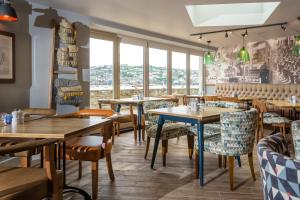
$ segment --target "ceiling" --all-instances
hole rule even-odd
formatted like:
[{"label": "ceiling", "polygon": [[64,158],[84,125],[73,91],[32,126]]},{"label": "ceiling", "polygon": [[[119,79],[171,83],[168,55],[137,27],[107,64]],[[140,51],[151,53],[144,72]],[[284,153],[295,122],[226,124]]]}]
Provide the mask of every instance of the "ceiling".
[{"label": "ceiling", "polygon": [[[243,42],[240,35],[242,31],[232,33],[229,38],[225,38],[223,33],[206,36],[200,41],[195,36],[191,38],[190,34],[194,33],[218,30],[229,28],[236,28],[239,26],[229,27],[194,27],[185,8],[186,5],[214,4],[237,3],[262,2],[259,0],[84,0],[86,1],[78,0],[29,0],[32,2],[43,4],[56,8],[64,9],[99,19],[108,21],[140,29],[189,41],[197,43],[206,43],[207,40],[212,40],[212,45],[217,47],[222,46],[229,46]],[[300,23],[297,19],[300,15],[300,0],[282,0],[278,7],[265,23],[268,24],[282,22],[289,22],[285,32],[279,27],[275,27],[259,29],[249,30],[249,35],[246,42],[255,41],[260,41],[277,37],[295,35],[300,33]],[[269,0],[264,0],[264,2],[273,2]]]}]

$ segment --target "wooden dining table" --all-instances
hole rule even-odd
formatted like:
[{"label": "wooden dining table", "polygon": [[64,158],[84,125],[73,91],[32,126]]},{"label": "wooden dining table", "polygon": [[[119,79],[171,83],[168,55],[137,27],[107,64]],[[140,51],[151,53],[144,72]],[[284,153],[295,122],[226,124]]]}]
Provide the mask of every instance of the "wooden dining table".
[{"label": "wooden dining table", "polygon": [[286,100],[267,100],[266,102],[271,105],[277,108],[282,109],[291,109],[292,113],[292,119],[295,120],[296,120],[296,116],[297,110],[298,109],[300,108],[300,104],[299,102],[295,103],[292,103]]},{"label": "wooden dining table", "polygon": [[141,143],[141,134],[142,122],[143,108],[143,104],[144,102],[157,101],[163,101],[174,100],[174,97],[145,97],[140,99],[136,98],[129,98],[111,99],[98,99],[98,101],[99,105],[104,104],[117,105],[115,106],[111,106],[115,108],[116,112],[120,112],[122,104],[123,105],[135,105],[137,108],[137,117],[138,135],[139,143]]},{"label": "wooden dining table", "polygon": [[44,118],[29,120],[22,124],[12,125],[8,125],[0,128],[0,138],[11,139],[17,138],[38,139],[48,138],[49,139],[57,139],[62,143],[63,149],[62,167],[64,178],[64,192],[75,192],[83,195],[86,200],[92,200],[89,194],[80,188],[68,186],[66,183],[66,145],[65,141],[74,137],[84,135],[100,129],[106,126],[111,126],[112,120],[110,119],[104,119],[100,117],[78,118],[71,118],[49,117],[42,117]]},{"label": "wooden dining table", "polygon": [[226,112],[232,112],[241,111],[241,109],[226,108],[216,107],[206,107],[202,110],[194,112],[187,106],[177,106],[179,107],[174,107],[158,109],[149,110],[148,113],[156,115],[159,115],[158,125],[157,130],[152,157],[151,166],[152,170],[154,167],[154,165],[161,134],[162,128],[166,120],[177,122],[181,122],[193,125],[197,125],[198,146],[199,164],[199,171],[200,185],[203,186],[204,184],[204,173],[203,175],[204,167],[204,149],[203,128],[203,124],[208,123],[215,122],[220,120],[220,114]]}]

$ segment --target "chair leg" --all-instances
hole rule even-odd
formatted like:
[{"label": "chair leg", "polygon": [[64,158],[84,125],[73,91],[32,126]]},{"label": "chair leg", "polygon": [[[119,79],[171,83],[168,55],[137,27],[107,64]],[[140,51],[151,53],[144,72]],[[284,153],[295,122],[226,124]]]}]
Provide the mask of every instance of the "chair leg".
[{"label": "chair leg", "polygon": [[248,160],[249,164],[252,177],[254,181],[256,180],[255,171],[254,172],[253,158],[253,153],[252,152],[248,154]]},{"label": "chair leg", "polygon": [[117,123],[117,135],[120,136],[120,123]]},{"label": "chair leg", "polygon": [[222,156],[223,160],[223,168],[226,169],[227,167],[227,156]]},{"label": "chair leg", "polygon": [[192,135],[187,135],[188,144],[188,148],[189,158],[192,159],[193,152],[194,148],[194,136]]},{"label": "chair leg", "polygon": [[222,155],[218,155],[218,164],[219,168],[222,168]]},{"label": "chair leg", "polygon": [[144,159],[147,159],[148,149],[149,151],[150,142],[151,138],[149,137],[147,137],[146,147]]},{"label": "chair leg", "polygon": [[228,156],[229,164],[229,177],[230,185],[230,189],[233,190],[234,186],[233,188],[234,182],[234,160],[235,160],[233,156]]},{"label": "chair leg", "polygon": [[98,161],[92,161],[91,165],[92,163],[91,169],[92,167],[92,199],[95,200],[97,199],[98,189],[98,170],[99,166]]},{"label": "chair leg", "polygon": [[198,153],[199,152],[195,151],[194,156],[194,164],[195,174],[195,178],[197,178],[198,180],[199,176],[199,158]]},{"label": "chair leg", "polygon": [[111,153],[110,152],[105,155],[107,168],[109,176],[111,181],[114,181],[115,178],[113,170],[111,157]]},{"label": "chair leg", "polygon": [[82,161],[80,160],[78,160],[78,179],[81,179],[82,177]]},{"label": "chair leg", "polygon": [[114,144],[114,140],[117,128],[116,125],[115,121],[113,124],[113,128],[112,139],[112,144]]},{"label": "chair leg", "polygon": [[31,165],[31,156],[26,156],[24,157],[20,157],[20,166],[24,168],[29,168]]},{"label": "chair leg", "polygon": [[145,126],[142,126],[142,140],[145,141]]},{"label": "chair leg", "polygon": [[168,145],[168,140],[162,140],[162,152],[163,164],[164,168],[166,165],[166,157]]}]

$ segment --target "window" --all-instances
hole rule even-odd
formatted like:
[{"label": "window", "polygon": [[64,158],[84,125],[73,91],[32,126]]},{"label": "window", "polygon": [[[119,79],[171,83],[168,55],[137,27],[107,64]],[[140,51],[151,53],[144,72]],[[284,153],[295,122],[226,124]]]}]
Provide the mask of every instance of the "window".
[{"label": "window", "polygon": [[202,85],[203,81],[202,76],[203,76],[202,69],[202,64],[200,64],[200,61],[201,57],[199,56],[194,55],[190,55],[190,94],[194,95],[201,94],[202,92]]},{"label": "window", "polygon": [[158,96],[167,95],[167,87],[168,77],[167,58],[167,50],[156,49],[154,48],[149,48],[149,96]]},{"label": "window", "polygon": [[98,39],[94,38],[90,38],[90,103],[91,107],[96,108],[98,107],[97,99],[103,98],[107,99],[109,98],[113,98],[113,41]]},{"label": "window", "polygon": [[143,87],[144,81],[144,75],[143,62],[144,64],[143,46],[121,43],[120,46],[120,98],[127,98],[144,93]]},{"label": "window", "polygon": [[184,53],[176,52],[172,52],[172,94],[186,94],[186,54]]}]

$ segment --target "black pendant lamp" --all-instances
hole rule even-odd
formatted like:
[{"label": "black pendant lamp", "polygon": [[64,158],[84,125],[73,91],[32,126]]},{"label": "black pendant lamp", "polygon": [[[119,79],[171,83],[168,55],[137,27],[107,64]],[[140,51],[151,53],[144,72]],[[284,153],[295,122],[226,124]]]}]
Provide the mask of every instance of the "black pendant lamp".
[{"label": "black pendant lamp", "polygon": [[10,1],[6,0],[0,0],[0,21],[7,21],[14,22],[18,20],[17,15],[15,10],[11,5]]}]

